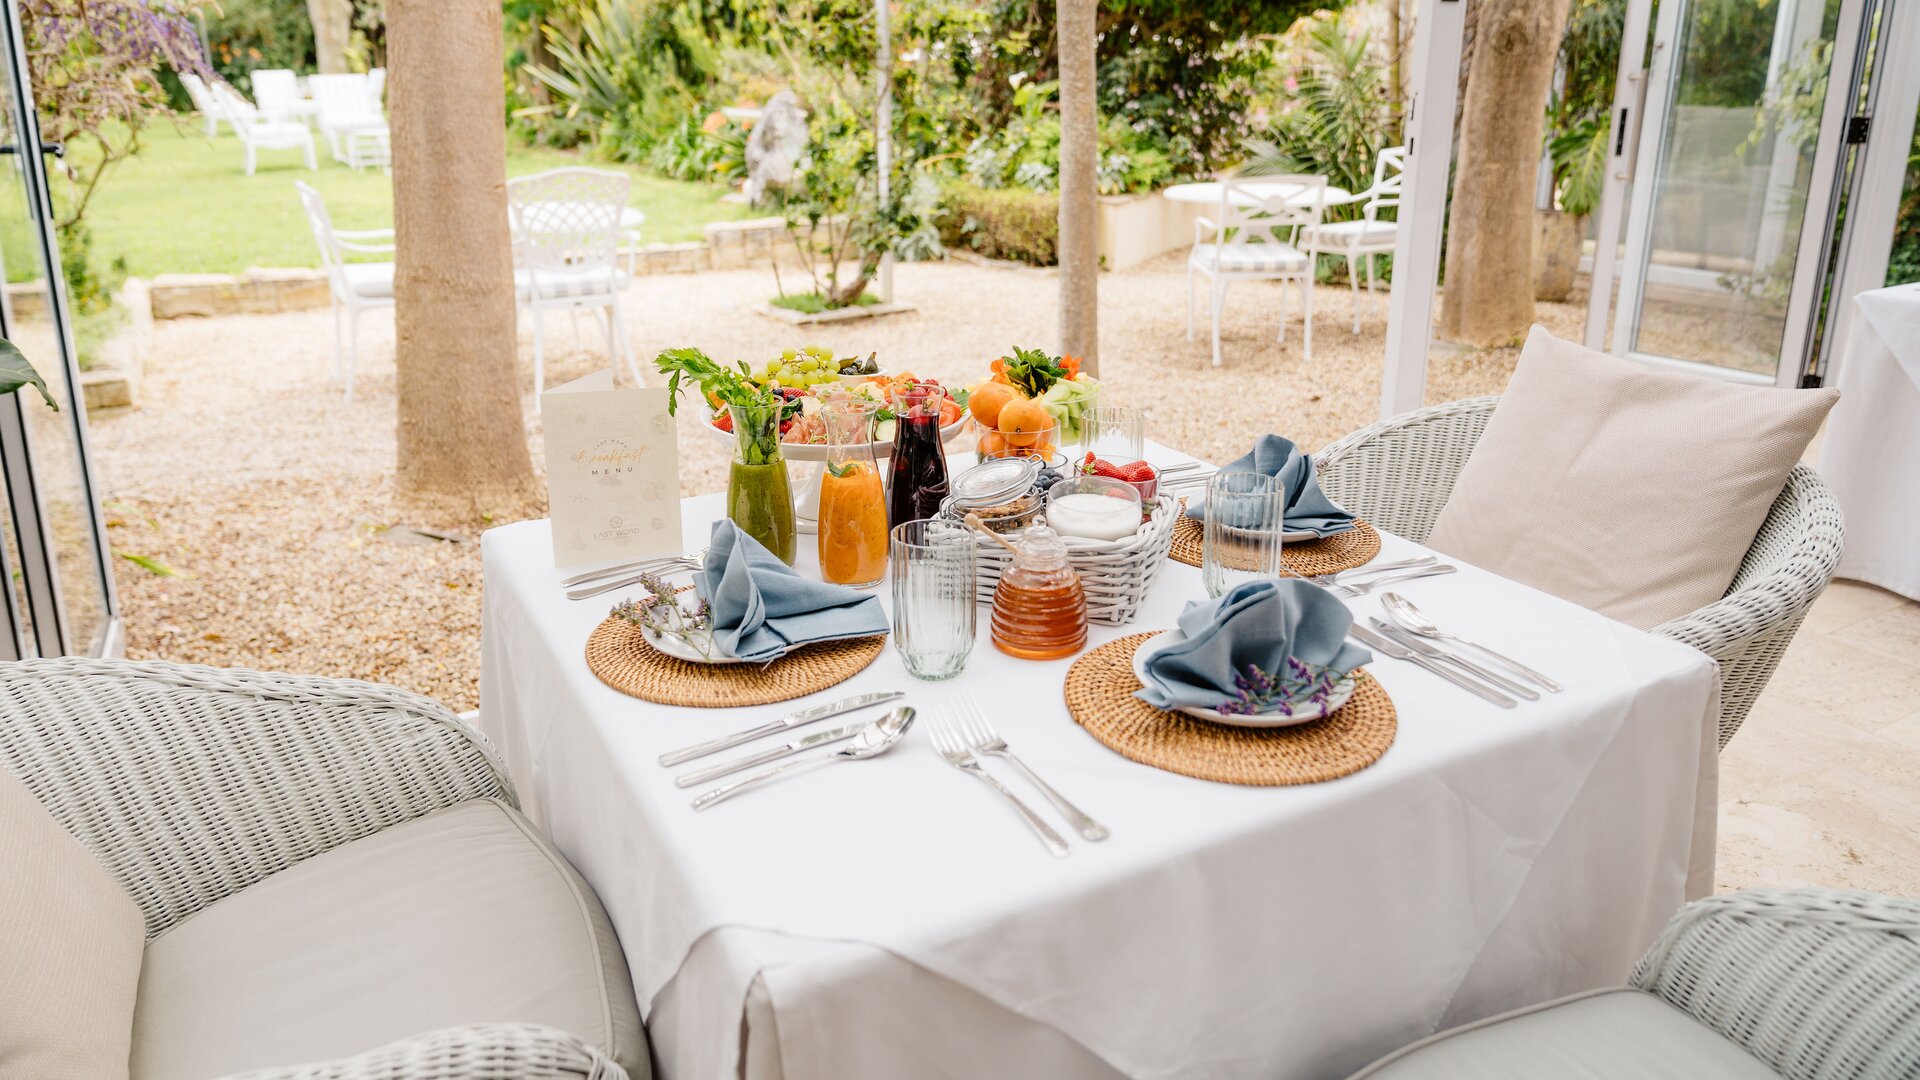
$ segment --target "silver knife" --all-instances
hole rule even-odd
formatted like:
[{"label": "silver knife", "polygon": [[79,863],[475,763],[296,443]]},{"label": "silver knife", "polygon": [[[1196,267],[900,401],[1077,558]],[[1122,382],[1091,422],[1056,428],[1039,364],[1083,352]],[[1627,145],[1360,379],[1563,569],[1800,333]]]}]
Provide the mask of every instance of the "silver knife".
[{"label": "silver knife", "polygon": [[1508,693],[1530,701],[1539,700],[1539,693],[1531,688],[1507,678],[1473,661],[1435,646],[1404,630],[1375,617],[1369,617],[1371,628],[1403,646],[1435,660],[1452,664],[1472,675]]},{"label": "silver knife", "polygon": [[1349,627],[1348,634],[1365,645],[1390,657],[1414,663],[1486,700],[1504,708],[1513,708],[1518,704],[1515,700],[1495,690],[1439,664],[1426,657],[1407,649],[1356,623]]},{"label": "silver knife", "polygon": [[736,746],[761,737],[826,718],[903,697],[905,692],[894,691],[862,694],[829,704],[801,710],[752,728],[662,755],[659,760],[662,766],[670,767]]},{"label": "silver knife", "polygon": [[806,736],[745,757],[735,759],[676,778],[676,786],[684,788],[708,782],[741,770],[772,762],[809,748],[851,738],[869,725],[862,721]]}]

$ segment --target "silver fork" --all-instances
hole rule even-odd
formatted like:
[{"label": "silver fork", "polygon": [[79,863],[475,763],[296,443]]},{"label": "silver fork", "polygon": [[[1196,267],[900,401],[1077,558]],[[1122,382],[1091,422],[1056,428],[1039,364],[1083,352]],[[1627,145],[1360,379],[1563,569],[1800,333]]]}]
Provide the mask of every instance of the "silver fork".
[{"label": "silver fork", "polygon": [[1390,574],[1353,584],[1338,582],[1327,583],[1327,587],[1346,595],[1356,597],[1365,595],[1376,587],[1396,582],[1449,574],[1456,572],[1458,568],[1450,564],[1440,564]]},{"label": "silver fork", "polygon": [[949,765],[979,779],[1007,800],[1039,837],[1052,855],[1065,858],[1072,852],[1065,840],[1018,797],[982,768],[959,734],[944,720],[931,720],[928,725],[930,736],[936,748]]},{"label": "silver fork", "polygon": [[662,555],[614,564],[582,572],[562,580],[559,584],[564,588],[571,588],[610,577],[626,577],[650,570],[654,567],[690,561],[697,564],[703,562],[707,549],[703,547],[694,551],[679,555]]},{"label": "silver fork", "polygon": [[569,590],[566,594],[570,600],[582,600],[640,583],[645,576],[657,576],[688,570],[699,570],[703,564],[703,559],[695,559],[691,556],[682,556],[635,572],[628,576]]},{"label": "silver fork", "polygon": [[974,751],[1004,759],[1020,771],[1069,822],[1082,837],[1090,841],[1102,841],[1110,836],[1110,831],[1078,808],[1043,780],[1010,751],[1006,742],[989,723],[971,698],[962,696],[958,700],[957,709],[960,732]]}]

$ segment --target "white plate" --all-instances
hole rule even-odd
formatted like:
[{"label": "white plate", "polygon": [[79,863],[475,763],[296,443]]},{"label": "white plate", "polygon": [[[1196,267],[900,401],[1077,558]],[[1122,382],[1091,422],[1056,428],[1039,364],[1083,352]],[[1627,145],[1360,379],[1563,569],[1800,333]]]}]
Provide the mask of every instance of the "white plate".
[{"label": "white plate", "polygon": [[[643,638],[658,651],[675,658],[695,664],[728,665],[748,662],[737,657],[725,655],[712,643],[710,630],[696,635],[704,638],[709,654],[703,654],[700,649],[678,637],[663,635],[642,627]],[[784,652],[766,661],[753,661],[757,663],[768,663],[786,654]]]},{"label": "white plate", "polygon": [[[1263,729],[1286,727],[1320,719],[1343,706],[1354,692],[1357,682],[1350,673],[1334,685],[1323,706],[1309,705],[1298,707],[1289,715],[1274,711],[1249,715],[1224,714],[1212,709],[1196,707],[1181,707],[1174,711],[1223,725]],[[1180,630],[1172,629],[1161,633],[1143,643],[1133,655],[1133,672],[1145,684],[1145,658],[1159,649],[1185,638]]]}]

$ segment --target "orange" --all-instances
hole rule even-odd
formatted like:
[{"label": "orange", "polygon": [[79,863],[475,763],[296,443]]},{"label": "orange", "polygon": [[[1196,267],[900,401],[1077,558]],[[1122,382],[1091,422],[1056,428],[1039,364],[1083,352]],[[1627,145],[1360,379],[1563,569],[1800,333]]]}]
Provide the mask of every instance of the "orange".
[{"label": "orange", "polygon": [[979,434],[977,442],[977,452],[982,455],[991,455],[1000,453],[1008,449],[1008,445],[1004,437],[996,431],[986,430]]},{"label": "orange", "polygon": [[969,397],[969,411],[984,427],[993,428],[998,426],[1000,415],[1004,406],[1017,397],[1012,387],[1006,384],[985,381],[974,388]]},{"label": "orange", "polygon": [[1027,398],[1017,398],[1004,405],[999,414],[998,429],[1010,447],[1030,447],[1038,443],[1043,435],[1052,429],[1053,421],[1043,406],[1037,402]]}]

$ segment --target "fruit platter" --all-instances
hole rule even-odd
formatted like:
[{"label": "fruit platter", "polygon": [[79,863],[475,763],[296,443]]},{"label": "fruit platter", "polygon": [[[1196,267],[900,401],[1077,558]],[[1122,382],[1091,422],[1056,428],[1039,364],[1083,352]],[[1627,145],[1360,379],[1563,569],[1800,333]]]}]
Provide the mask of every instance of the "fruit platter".
[{"label": "fruit platter", "polygon": [[1054,457],[1063,446],[1079,442],[1084,412],[1096,403],[1100,384],[1081,370],[1081,361],[1073,356],[1054,357],[1039,349],[1014,348],[1009,355],[992,361],[990,378],[971,387],[966,396],[967,408],[977,430],[976,451],[981,458],[1006,454],[1038,457],[1044,460]]},{"label": "fruit platter", "polygon": [[[892,391],[911,386],[939,386],[937,380],[883,372],[874,356],[837,358],[831,350],[810,346],[800,349],[788,349],[760,366],[742,365],[744,377],[751,383],[771,389],[798,407],[781,423],[781,454],[792,462],[825,462],[830,452],[821,408],[826,395],[849,394],[868,398],[885,407]],[[965,426],[964,392],[957,400],[950,391],[944,391],[940,429],[943,442],[953,439]],[[718,439],[733,440],[732,416],[720,401],[709,399],[706,427]],[[891,455],[895,423],[889,412],[883,410],[875,427],[872,453],[880,459]]]}]

